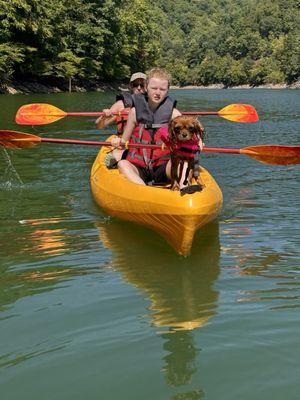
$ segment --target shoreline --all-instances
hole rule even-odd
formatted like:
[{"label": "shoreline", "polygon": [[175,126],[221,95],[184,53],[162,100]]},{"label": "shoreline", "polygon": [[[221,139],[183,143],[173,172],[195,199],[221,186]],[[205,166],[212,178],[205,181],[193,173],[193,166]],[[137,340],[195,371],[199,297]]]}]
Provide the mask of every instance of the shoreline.
[{"label": "shoreline", "polygon": [[[0,86],[0,94],[12,94],[10,95],[19,94],[41,94],[64,93],[68,93],[69,91],[67,85],[58,83],[51,84],[41,83],[37,81],[31,81],[21,82],[15,81]],[[72,85],[72,93],[85,92],[92,91],[99,92],[103,92],[107,90],[126,90],[126,86],[116,82],[114,83],[102,83],[93,85],[91,84],[80,85],[76,84]]]},{"label": "shoreline", "polygon": [[248,84],[244,85],[242,85],[232,86],[228,87],[222,84],[214,84],[206,86],[186,85],[188,86],[170,86],[170,89],[182,90],[187,89],[200,89],[198,90],[207,89],[253,89],[272,89],[276,90],[281,89],[300,89],[300,81],[297,81],[290,85],[284,83],[280,84],[270,84],[272,83],[255,86],[252,86]]},{"label": "shoreline", "polygon": [[[45,84],[35,81],[29,81],[27,82],[13,82],[0,86],[0,94],[31,94],[38,93],[42,94],[61,93],[67,93],[68,89],[66,85],[54,84],[53,85]],[[284,83],[282,84],[266,84],[257,86],[245,85],[239,85],[230,87],[226,87],[222,84],[216,84],[205,86],[190,85],[182,86],[171,85],[169,89],[184,90],[195,89],[199,90],[208,89],[268,89],[276,90],[281,89],[300,89],[300,81],[297,81],[290,85]],[[119,82],[114,82],[112,83],[100,83],[93,85],[90,84],[84,85],[73,84],[72,88],[72,92],[86,92],[90,91],[99,92],[103,92],[107,90],[120,91],[127,91],[127,85]]]}]

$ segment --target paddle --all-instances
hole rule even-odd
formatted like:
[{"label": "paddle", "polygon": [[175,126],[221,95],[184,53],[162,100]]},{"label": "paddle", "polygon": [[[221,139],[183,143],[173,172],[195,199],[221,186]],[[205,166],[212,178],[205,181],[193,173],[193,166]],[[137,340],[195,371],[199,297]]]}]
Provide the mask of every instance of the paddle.
[{"label": "paddle", "polygon": [[[19,108],[16,115],[16,123],[24,125],[43,125],[52,123],[61,119],[67,116],[82,116],[97,117],[106,115],[102,112],[66,112],[52,105],[44,103],[37,103],[35,104],[27,104]],[[235,122],[242,122],[244,123],[257,122],[259,118],[255,109],[252,105],[244,104],[231,104],[218,111],[201,111],[181,112],[185,115],[203,116],[208,115],[217,115],[230,121]],[[129,112],[124,112],[118,113],[114,113],[111,115],[125,115]]]},{"label": "paddle", "polygon": [[[300,164],[300,146],[270,145],[257,145],[243,148],[226,148],[204,147],[202,152],[215,153],[244,154],[261,162],[272,165],[279,165]],[[30,134],[7,130],[0,130],[0,145],[12,149],[32,147],[42,142],[66,144],[105,146],[111,146],[111,142],[101,141],[67,139],[45,138]],[[156,148],[162,148],[158,145],[134,144],[128,143],[123,146],[127,148],[132,147],[138,147],[155,149]]]}]

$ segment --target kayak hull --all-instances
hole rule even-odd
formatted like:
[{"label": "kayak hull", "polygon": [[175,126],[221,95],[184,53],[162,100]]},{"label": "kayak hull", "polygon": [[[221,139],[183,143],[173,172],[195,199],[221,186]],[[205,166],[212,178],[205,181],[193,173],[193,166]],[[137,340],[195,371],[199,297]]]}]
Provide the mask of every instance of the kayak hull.
[{"label": "kayak hull", "polygon": [[222,194],[219,187],[208,171],[201,167],[200,175],[205,187],[202,191],[182,196],[178,191],[172,191],[168,188],[162,187],[155,187],[140,185],[130,182],[120,174],[117,169],[107,169],[104,163],[105,156],[110,149],[102,147],[92,167],[90,180],[92,193],[97,204],[109,215],[125,220],[141,224],[152,229],[157,232],[180,254],[186,256],[190,252],[195,232],[200,228],[217,217],[222,207]]}]

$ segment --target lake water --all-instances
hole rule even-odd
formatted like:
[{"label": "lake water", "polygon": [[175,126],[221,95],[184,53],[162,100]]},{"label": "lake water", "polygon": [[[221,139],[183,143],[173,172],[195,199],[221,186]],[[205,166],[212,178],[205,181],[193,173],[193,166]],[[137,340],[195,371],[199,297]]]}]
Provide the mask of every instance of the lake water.
[{"label": "lake water", "polygon": [[[217,180],[224,194],[224,206],[218,220],[198,233],[195,239],[191,256],[186,259],[177,255],[157,234],[142,227],[109,218],[94,204],[89,187],[89,172],[98,148],[89,146],[43,144],[32,149],[10,152],[0,148],[0,400],[99,400],[198,400],[295,400],[300,398],[300,301],[299,166],[268,166],[242,155],[203,154],[203,164]],[[247,90],[180,90],[171,92],[181,110],[218,110],[230,103],[249,103],[255,106],[261,118],[258,124],[232,123],[216,117],[201,118],[208,132],[206,146],[243,146],[255,144],[299,144],[300,90]],[[112,104],[114,92],[40,95],[0,95],[0,129],[11,129],[53,137],[102,140],[111,133],[111,129],[100,131],[95,129],[92,118],[66,118],[51,125],[40,127],[18,126],[13,122],[16,111],[23,103],[48,102],[68,111],[95,111]]]}]

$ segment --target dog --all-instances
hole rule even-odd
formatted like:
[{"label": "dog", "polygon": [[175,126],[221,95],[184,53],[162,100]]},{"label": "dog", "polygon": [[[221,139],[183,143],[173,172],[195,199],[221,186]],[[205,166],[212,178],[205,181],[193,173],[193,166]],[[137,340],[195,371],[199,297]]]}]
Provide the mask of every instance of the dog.
[{"label": "dog", "polygon": [[[188,193],[192,193],[195,191],[201,191],[204,186],[200,181],[199,172],[199,155],[201,150],[200,145],[204,137],[204,130],[200,122],[196,119],[190,116],[179,116],[170,121],[168,127],[169,139],[169,147],[171,151],[171,190],[180,190],[180,183],[182,178],[184,163],[187,163],[187,167],[183,183],[186,187],[181,190],[182,194]],[[192,185],[192,181],[193,177],[196,181],[197,185]]]}]

